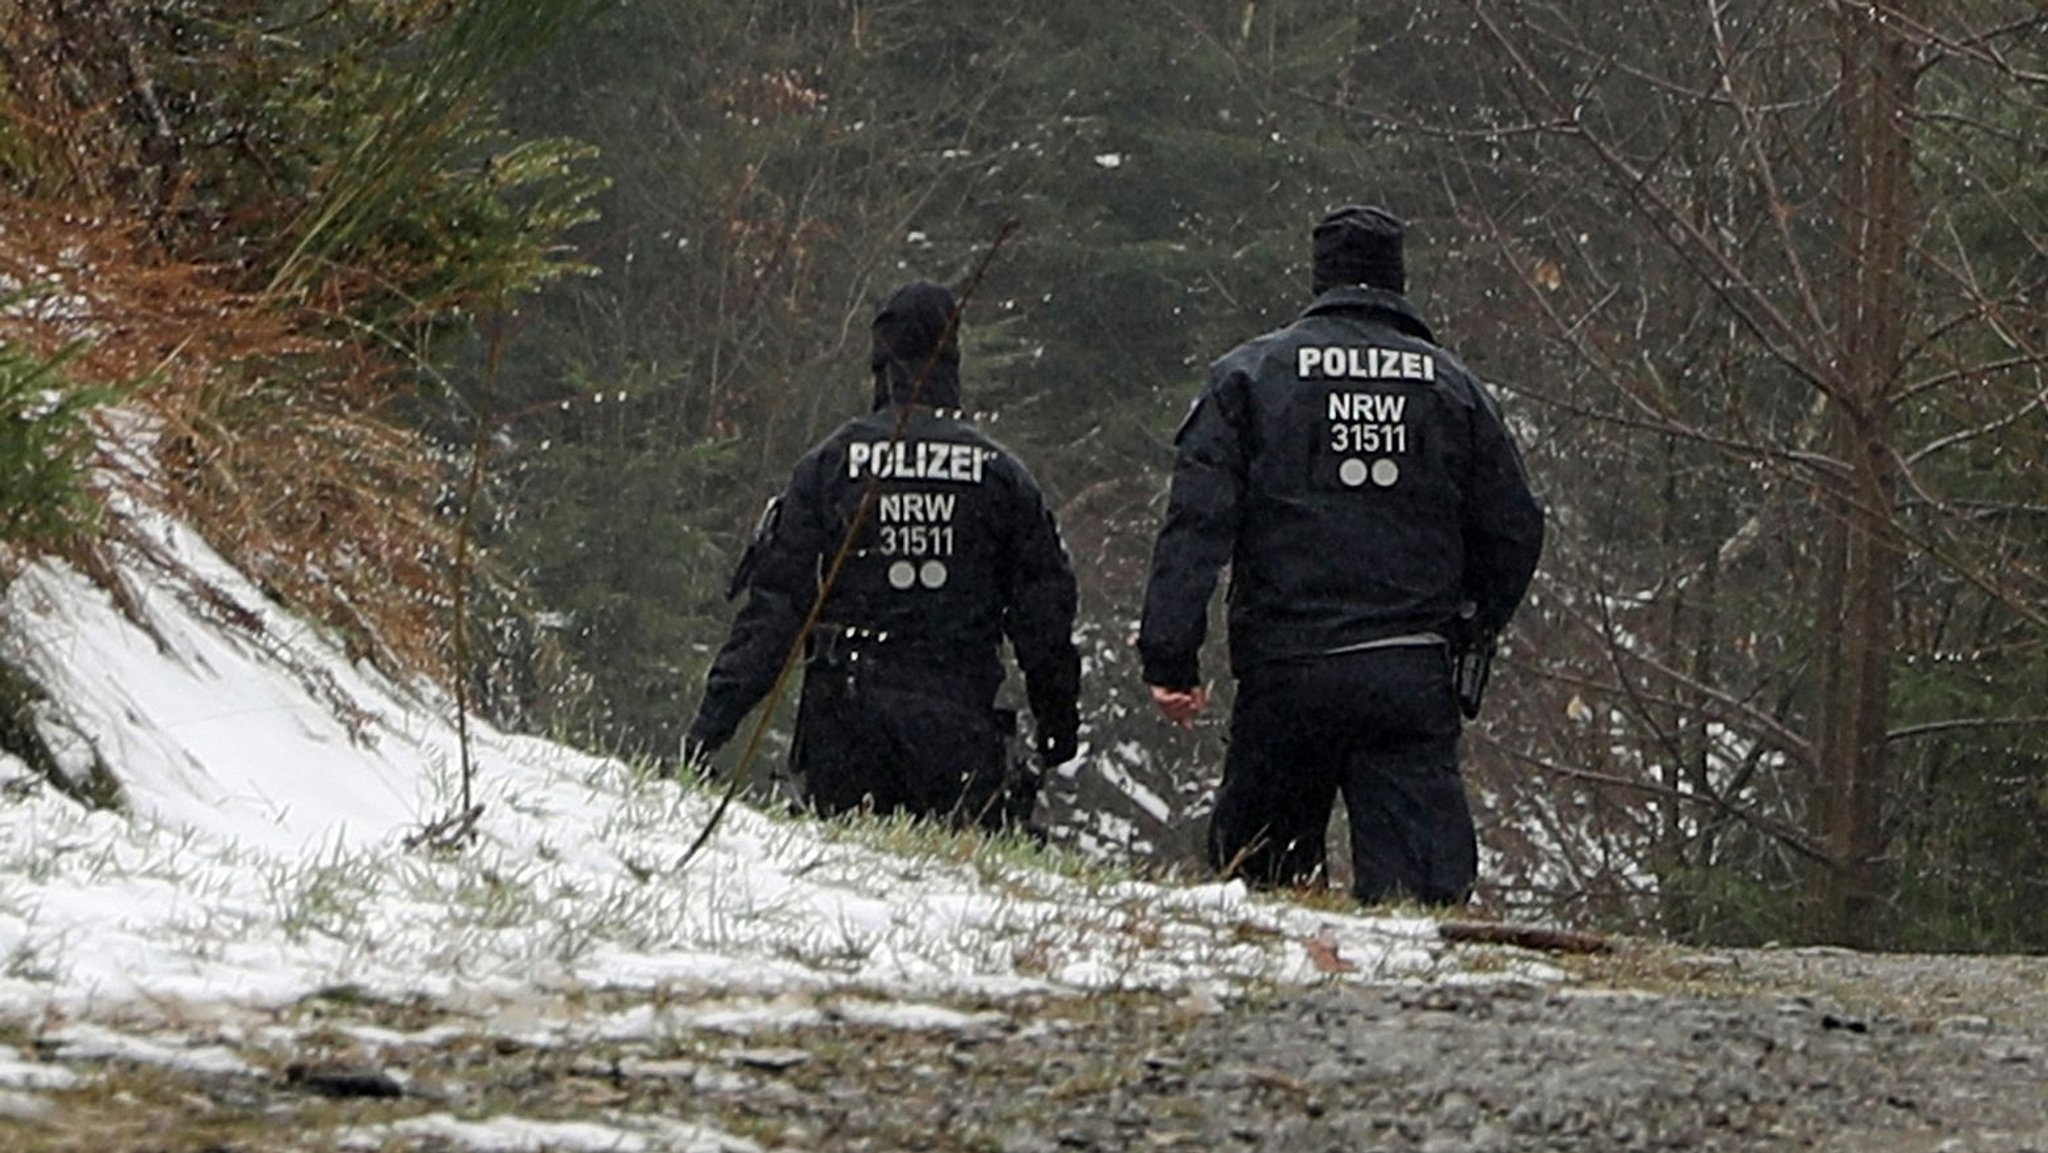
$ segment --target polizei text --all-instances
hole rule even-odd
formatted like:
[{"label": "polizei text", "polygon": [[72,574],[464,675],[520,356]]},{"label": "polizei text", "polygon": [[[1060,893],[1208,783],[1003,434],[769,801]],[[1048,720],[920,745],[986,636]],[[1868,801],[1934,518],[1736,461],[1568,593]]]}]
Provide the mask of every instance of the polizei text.
[{"label": "polizei text", "polygon": [[848,445],[847,474],[850,480],[868,477],[981,483],[985,463],[996,455],[995,451],[969,444],[934,441],[856,441]]},{"label": "polizei text", "polygon": [[1332,346],[1328,347],[1304,347],[1297,350],[1297,376],[1302,379],[1340,379],[1434,381],[1435,358],[1427,352],[1377,347]]}]

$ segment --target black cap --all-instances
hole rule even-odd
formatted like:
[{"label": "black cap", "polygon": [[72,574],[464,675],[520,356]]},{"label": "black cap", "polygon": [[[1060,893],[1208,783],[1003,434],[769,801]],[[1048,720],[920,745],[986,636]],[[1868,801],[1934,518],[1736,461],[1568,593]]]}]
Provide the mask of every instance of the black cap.
[{"label": "black cap", "polygon": [[1336,286],[1363,285],[1401,293],[1406,292],[1403,247],[1405,226],[1399,218],[1379,207],[1348,205],[1327,213],[1312,230],[1313,252],[1313,290],[1318,294]]},{"label": "black cap", "polygon": [[958,407],[958,368],[960,356],[955,315],[959,304],[950,289],[933,281],[918,280],[901,285],[889,294],[872,322],[871,369],[875,372],[876,407],[894,401]]}]

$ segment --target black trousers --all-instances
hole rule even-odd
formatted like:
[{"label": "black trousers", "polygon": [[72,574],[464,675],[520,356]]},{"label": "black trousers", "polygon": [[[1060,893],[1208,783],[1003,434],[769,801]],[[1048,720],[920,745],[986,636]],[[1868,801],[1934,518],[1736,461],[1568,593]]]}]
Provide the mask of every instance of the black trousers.
[{"label": "black trousers", "polygon": [[1476,835],[1457,761],[1460,722],[1447,654],[1438,646],[1404,646],[1258,666],[1240,680],[1230,725],[1230,744],[1207,839],[1211,865],[1262,887],[1313,881],[1325,868],[1326,832],[1336,795],[1344,797],[1350,829],[1355,895],[1366,904],[1404,897],[1432,905],[1456,904],[1466,900],[1477,873]]},{"label": "black trousers", "polygon": [[1007,743],[992,707],[975,705],[943,695],[945,686],[920,687],[914,677],[899,676],[885,683],[851,677],[836,669],[813,665],[805,676],[791,764],[805,786],[811,805],[826,816],[861,811],[897,813],[992,829],[1005,825],[1015,805],[1007,762]]}]

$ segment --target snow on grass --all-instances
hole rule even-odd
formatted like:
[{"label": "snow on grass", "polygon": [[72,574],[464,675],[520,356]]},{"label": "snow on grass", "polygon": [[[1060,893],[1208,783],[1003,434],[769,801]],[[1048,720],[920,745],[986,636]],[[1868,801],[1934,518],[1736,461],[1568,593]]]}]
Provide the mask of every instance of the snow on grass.
[{"label": "snow on grass", "polygon": [[542,1121],[503,1116],[480,1120],[464,1120],[443,1112],[381,1125],[365,1126],[339,1135],[336,1144],[342,1150],[381,1150],[394,1141],[426,1143],[485,1153],[743,1153],[753,1153],[760,1148],[756,1143],[710,1128],[669,1121],[636,1120],[613,1125],[590,1122]]},{"label": "snow on grass", "polygon": [[0,1090],[62,1091],[76,1087],[81,1079],[78,1074],[66,1067],[39,1061],[27,1061],[16,1049],[0,1045]]},{"label": "snow on grass", "polygon": [[[146,621],[130,621],[104,592],[61,564],[29,565],[4,590],[6,659],[50,691],[35,709],[39,731],[65,741],[73,779],[96,762],[121,785],[124,811],[87,808],[14,758],[0,756],[0,1026],[63,1021],[53,1038],[77,1058],[169,1063],[230,1074],[237,1059],[199,1034],[147,1041],[112,1031],[132,1024],[277,1020],[278,1010],[334,994],[476,1014],[494,1031],[546,1044],[790,1027],[830,1019],[966,1030],[986,1022],[945,1002],[1131,990],[1187,991],[1222,999],[1245,987],[1444,976],[1449,961],[1431,921],[1324,911],[1255,896],[1237,884],[1155,885],[1009,846],[903,824],[845,825],[771,816],[738,804],[696,860],[680,857],[711,817],[717,796],[550,742],[470,725],[477,835],[451,848],[408,848],[422,827],[457,810],[463,752],[445,705],[429,691],[403,690],[349,661],[317,631],[281,611],[173,520],[145,525],[179,572],[129,558],[124,569]],[[0,1087],[36,1088],[16,1075],[0,1049]],[[591,1012],[590,992],[621,995]]]},{"label": "snow on grass", "polygon": [[1332,933],[1345,957],[1379,978],[1426,972],[1436,963],[1435,931],[1428,923],[1334,915],[1253,899],[1237,884],[1174,888],[1011,867],[992,885],[976,864],[887,854],[810,821],[778,821],[735,807],[708,852],[678,870],[681,847],[708,820],[714,797],[541,743],[492,738],[503,753],[477,793],[486,807],[478,844],[453,853],[407,851],[392,841],[353,847],[339,841],[286,853],[142,818],[89,811],[47,789],[0,810],[0,1014],[166,1001],[278,1006],[342,984],[391,1000],[581,988],[666,990],[696,997],[860,989],[897,997],[1002,996],[1035,991],[1174,988],[1196,983],[1307,982],[1323,978],[1301,941]]},{"label": "snow on grass", "polygon": [[178,1045],[137,1037],[91,1024],[79,1024],[57,1030],[43,1037],[43,1043],[51,1048],[55,1059],[68,1062],[122,1062],[171,1068],[202,1075],[233,1076],[253,1076],[258,1071],[234,1051],[219,1045]]}]

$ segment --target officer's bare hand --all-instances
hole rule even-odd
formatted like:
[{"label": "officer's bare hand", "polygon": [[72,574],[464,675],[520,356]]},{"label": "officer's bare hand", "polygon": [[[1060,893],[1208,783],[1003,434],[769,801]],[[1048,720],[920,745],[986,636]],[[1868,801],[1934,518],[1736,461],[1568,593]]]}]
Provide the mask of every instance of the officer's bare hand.
[{"label": "officer's bare hand", "polygon": [[1166,719],[1183,728],[1192,728],[1196,719],[1206,708],[1208,701],[1207,689],[1199,685],[1189,689],[1174,689],[1152,684],[1150,688],[1154,702]]}]

